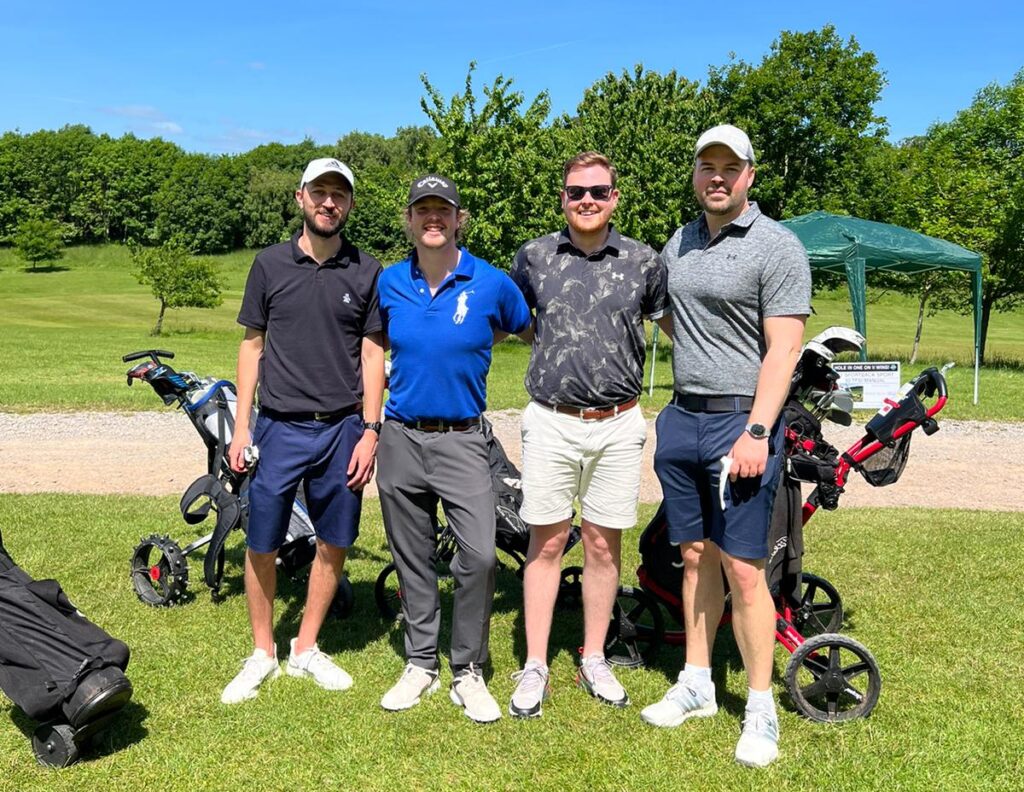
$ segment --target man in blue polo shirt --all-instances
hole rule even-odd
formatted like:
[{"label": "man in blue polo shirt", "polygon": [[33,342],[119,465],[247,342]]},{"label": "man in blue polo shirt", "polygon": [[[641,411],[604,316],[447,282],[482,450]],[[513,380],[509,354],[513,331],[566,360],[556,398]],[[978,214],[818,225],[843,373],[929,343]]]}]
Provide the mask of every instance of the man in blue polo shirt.
[{"label": "man in blue polo shirt", "polygon": [[522,295],[509,277],[457,245],[465,217],[455,185],[447,178],[430,174],[412,183],[405,217],[406,231],[416,247],[410,257],[385,270],[379,281],[381,315],[391,348],[392,369],[379,448],[378,486],[386,532],[401,584],[407,664],[397,683],[380,700],[384,710],[406,710],[439,688],[438,650],[440,603],[433,553],[435,549],[434,520],[439,500],[459,548],[450,567],[456,582],[453,610],[450,660],[453,674],[449,698],[477,723],[500,719],[500,710],[483,681],[481,668],[488,658],[488,644],[495,571],[495,517],[487,445],[479,424],[486,405],[486,381],[495,334],[523,332],[530,324],[530,314]]},{"label": "man in blue polo shirt", "polygon": [[[280,674],[273,634],[273,602],[276,586],[276,556],[285,536],[297,487],[302,483],[317,537],[304,614],[287,663],[288,675],[311,678],[324,689],[345,690],[353,679],[316,646],[317,635],[335,593],[347,550],[358,534],[362,489],[372,476],[384,382],[384,358],[376,283],[381,269],[379,262],[347,241],[341,232],[353,203],[354,178],[348,167],[332,157],[310,161],[295,196],[304,216],[303,230],[288,241],[259,252],[250,271],[238,320],[246,329],[238,356],[236,429],[229,452],[232,469],[245,470],[244,449],[254,443],[261,452],[250,483],[245,586],[255,650],[222,693],[223,703],[236,703],[255,697],[262,682]],[[260,410],[251,438],[248,428],[258,381]]]}]

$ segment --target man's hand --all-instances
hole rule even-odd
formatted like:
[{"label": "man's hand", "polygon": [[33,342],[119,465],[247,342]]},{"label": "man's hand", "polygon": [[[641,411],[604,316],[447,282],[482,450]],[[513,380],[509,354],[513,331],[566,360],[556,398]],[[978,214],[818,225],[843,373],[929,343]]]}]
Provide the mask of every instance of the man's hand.
[{"label": "man's hand", "polygon": [[754,438],[744,431],[734,444],[728,455],[733,459],[729,475],[730,481],[734,482],[739,478],[749,478],[761,476],[765,471],[768,454],[768,438],[759,440]]},{"label": "man's hand", "polygon": [[347,473],[349,477],[347,484],[352,491],[360,491],[373,477],[376,449],[378,442],[377,433],[371,429],[367,429],[353,450]]},{"label": "man's hand", "polygon": [[229,465],[233,471],[240,473],[246,471],[246,465],[243,453],[245,448],[250,445],[252,441],[250,432],[246,429],[239,429],[236,424],[236,430],[233,436],[228,452]]}]

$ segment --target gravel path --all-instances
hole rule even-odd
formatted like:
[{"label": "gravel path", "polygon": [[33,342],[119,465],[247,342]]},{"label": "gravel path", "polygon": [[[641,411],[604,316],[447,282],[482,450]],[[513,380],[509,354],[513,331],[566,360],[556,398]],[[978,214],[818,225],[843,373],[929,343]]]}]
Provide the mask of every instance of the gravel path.
[{"label": "gravel path", "polygon": [[[169,411],[158,413],[126,413],[18,414],[0,413],[0,493],[64,492],[97,494],[110,493],[178,495],[205,470],[205,450],[197,433],[185,416]],[[1024,442],[1024,424],[957,421],[940,421],[941,431],[930,437],[915,432],[910,460],[901,480],[892,487],[874,489],[855,476],[842,500],[843,507],[870,506],[916,506],[1024,511],[1024,501],[1013,483],[1024,479],[1024,465],[1020,449]],[[497,436],[514,462],[520,461],[519,410],[490,413]],[[643,502],[659,501],[662,493],[650,464],[654,446],[653,421],[650,422],[641,495]],[[860,437],[858,429],[827,426],[826,437],[834,445],[844,449]],[[367,494],[376,497],[373,484]]]}]

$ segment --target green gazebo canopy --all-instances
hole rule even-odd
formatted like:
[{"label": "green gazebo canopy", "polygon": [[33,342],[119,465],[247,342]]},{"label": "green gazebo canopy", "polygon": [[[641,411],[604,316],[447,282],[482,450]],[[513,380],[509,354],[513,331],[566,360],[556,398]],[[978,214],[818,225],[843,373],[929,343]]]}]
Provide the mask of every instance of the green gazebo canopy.
[{"label": "green gazebo canopy", "polygon": [[[938,269],[960,270],[973,273],[972,288],[974,316],[975,367],[974,400],[976,404],[978,391],[978,371],[981,331],[981,284],[982,262],[980,255],[947,241],[927,236],[898,226],[818,211],[787,220],[782,223],[796,234],[807,250],[812,269],[818,269],[845,274],[849,290],[855,329],[866,337],[865,272],[871,270],[884,270],[912,274]],[[866,348],[861,357],[866,360]]]}]

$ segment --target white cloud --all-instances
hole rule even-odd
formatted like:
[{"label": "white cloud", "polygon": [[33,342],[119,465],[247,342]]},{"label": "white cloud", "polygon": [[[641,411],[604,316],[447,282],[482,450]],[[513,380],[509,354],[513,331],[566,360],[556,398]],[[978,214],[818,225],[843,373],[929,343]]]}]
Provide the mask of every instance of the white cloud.
[{"label": "white cloud", "polygon": [[182,134],[184,130],[178,123],[171,121],[162,121],[149,124],[148,126],[159,132],[174,135]]}]

